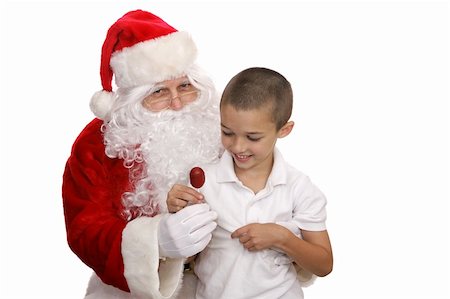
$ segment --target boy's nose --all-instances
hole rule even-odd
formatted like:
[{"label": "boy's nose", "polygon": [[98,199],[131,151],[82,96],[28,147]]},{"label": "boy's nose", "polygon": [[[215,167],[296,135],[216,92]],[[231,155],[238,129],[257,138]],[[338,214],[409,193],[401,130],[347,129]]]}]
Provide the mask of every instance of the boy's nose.
[{"label": "boy's nose", "polygon": [[235,138],[234,143],[233,141],[232,149],[234,153],[240,153],[245,152],[245,141],[241,138]]}]

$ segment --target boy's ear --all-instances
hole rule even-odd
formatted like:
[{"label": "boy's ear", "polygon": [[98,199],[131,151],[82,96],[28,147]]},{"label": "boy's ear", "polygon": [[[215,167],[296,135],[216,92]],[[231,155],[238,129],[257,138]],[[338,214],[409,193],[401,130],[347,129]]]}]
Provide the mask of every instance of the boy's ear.
[{"label": "boy's ear", "polygon": [[290,134],[293,129],[294,125],[294,122],[292,121],[288,121],[278,132],[278,138],[282,138],[285,137]]}]

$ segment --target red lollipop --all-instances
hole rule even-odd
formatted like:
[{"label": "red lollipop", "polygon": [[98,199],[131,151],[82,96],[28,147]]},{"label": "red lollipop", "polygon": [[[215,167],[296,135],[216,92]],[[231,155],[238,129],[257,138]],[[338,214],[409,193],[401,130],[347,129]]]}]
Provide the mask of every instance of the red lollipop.
[{"label": "red lollipop", "polygon": [[195,167],[191,169],[190,174],[190,182],[193,187],[198,188],[202,187],[205,181],[205,175],[203,169],[199,167]]}]

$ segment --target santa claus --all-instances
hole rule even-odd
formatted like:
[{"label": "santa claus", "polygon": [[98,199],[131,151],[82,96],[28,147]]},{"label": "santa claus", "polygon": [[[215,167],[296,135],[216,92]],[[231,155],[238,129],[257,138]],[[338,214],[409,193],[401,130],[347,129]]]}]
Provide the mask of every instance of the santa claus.
[{"label": "santa claus", "polygon": [[[103,90],[96,93],[91,100],[91,109],[97,117],[86,126],[75,141],[63,175],[62,192],[68,243],[73,252],[94,271],[85,298],[175,298],[181,287],[185,258],[201,251],[207,244],[216,225],[214,221],[216,216],[206,204],[192,205],[175,214],[168,214],[166,206],[167,194],[175,184],[188,185],[189,169],[196,165],[211,162],[217,159],[221,152],[218,104],[218,98],[212,82],[195,63],[197,53],[195,45],[189,34],[177,30],[155,15],[141,10],[128,12],[109,28],[102,50],[100,71]],[[118,89],[113,91],[112,84],[113,76]]]}]

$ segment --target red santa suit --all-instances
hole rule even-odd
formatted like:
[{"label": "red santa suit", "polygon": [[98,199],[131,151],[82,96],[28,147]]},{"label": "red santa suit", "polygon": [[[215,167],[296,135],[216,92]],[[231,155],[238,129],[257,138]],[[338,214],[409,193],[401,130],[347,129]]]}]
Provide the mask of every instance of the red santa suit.
[{"label": "red santa suit", "polygon": [[[128,222],[124,218],[122,214],[123,208],[121,201],[122,194],[126,191],[131,191],[133,187],[130,183],[129,174],[129,169],[125,168],[121,159],[112,159],[106,156],[102,133],[100,129],[103,121],[95,118],[81,133],[74,143],[71,155],[67,162],[64,174],[63,185],[64,208],[68,242],[71,249],[76,252],[80,259],[94,270],[103,283],[113,286],[127,292],[131,290],[136,294],[141,294],[143,298],[170,298],[170,294],[175,294],[182,274],[183,259],[168,259],[160,263],[157,238],[157,228],[160,216],[148,217],[140,217]],[[158,273],[158,267],[163,268]],[[160,280],[159,275],[165,277]],[[105,287],[105,293],[109,288]]]},{"label": "red santa suit", "polygon": [[74,253],[95,272],[91,280],[85,298],[175,298],[181,286],[184,258],[160,258],[158,240],[158,227],[161,220],[161,202],[156,203],[154,214],[129,219],[123,215],[123,193],[134,191],[135,186],[129,174],[134,169],[125,167],[123,159],[108,156],[105,152],[106,148],[102,126],[109,117],[116,96],[112,89],[112,77],[115,76],[116,85],[120,88],[131,88],[142,85],[155,83],[185,75],[192,66],[196,56],[196,48],[188,33],[178,31],[153,14],[140,10],[128,12],[110,27],[103,46],[100,71],[103,90],[95,94],[91,101],[91,109],[98,118],[94,119],[84,128],[75,141],[63,175],[62,193],[68,244]]}]

